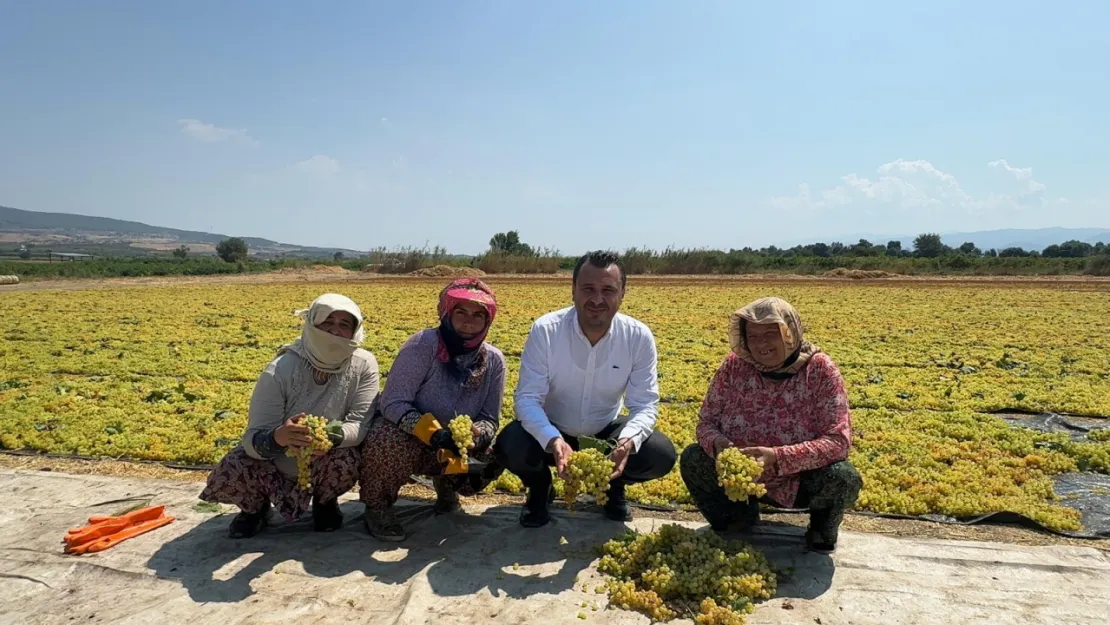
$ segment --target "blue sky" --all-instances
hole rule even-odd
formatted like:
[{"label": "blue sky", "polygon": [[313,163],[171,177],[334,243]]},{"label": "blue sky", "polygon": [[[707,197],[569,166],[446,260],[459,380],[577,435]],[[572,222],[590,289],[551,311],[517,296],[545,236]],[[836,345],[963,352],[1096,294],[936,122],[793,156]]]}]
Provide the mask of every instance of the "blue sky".
[{"label": "blue sky", "polygon": [[494,232],[517,228],[526,242],[571,253],[599,247],[653,246],[738,247],[867,231],[892,235],[1014,227],[1110,227],[1110,70],[1110,2],[874,2],[606,1],[268,2],[0,1],[0,204],[33,210],[72,212],[305,244],[351,247],[439,244],[459,252],[480,252]]}]

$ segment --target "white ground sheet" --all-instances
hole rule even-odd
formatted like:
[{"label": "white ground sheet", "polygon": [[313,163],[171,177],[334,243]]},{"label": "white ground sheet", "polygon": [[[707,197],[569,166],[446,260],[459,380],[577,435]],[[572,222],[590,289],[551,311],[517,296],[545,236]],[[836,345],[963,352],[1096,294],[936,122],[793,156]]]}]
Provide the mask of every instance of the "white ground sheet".
[{"label": "white ground sheet", "polygon": [[[593,513],[556,511],[554,523],[535,531],[519,527],[517,506],[468,507],[465,514],[435,517],[427,504],[401,506],[411,538],[398,546],[371,539],[361,524],[362,504],[344,499],[345,528],[333,534],[313,534],[307,521],[273,526],[253,539],[233,541],[225,536],[231,516],[195,511],[200,484],[40,472],[0,471],[0,491],[6,495],[0,513],[0,624],[179,623],[198,625],[357,623],[412,624],[439,623],[648,623],[646,616],[604,609],[606,597],[592,592],[600,581],[593,548],[624,528]],[[751,538],[780,569],[794,572],[781,582],[778,597],[759,606],[749,622],[834,625],[963,624],[1085,624],[1110,623],[1110,556],[1087,547],[1025,547],[1006,544],[899,538],[843,532],[837,553],[832,558],[804,552],[798,528],[762,526]],[[76,557],[62,553],[61,537],[68,528],[83,525],[90,514],[112,514],[151,497],[178,521],[97,554]],[[647,530],[662,522],[639,514],[632,526]]]}]

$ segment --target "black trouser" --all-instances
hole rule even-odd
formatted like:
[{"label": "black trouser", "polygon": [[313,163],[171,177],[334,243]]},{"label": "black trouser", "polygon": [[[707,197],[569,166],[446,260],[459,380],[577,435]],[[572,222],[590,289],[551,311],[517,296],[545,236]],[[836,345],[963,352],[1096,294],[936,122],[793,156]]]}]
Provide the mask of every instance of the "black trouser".
[{"label": "black trouser", "polygon": [[[526,431],[520,421],[513,421],[498,434],[494,447],[494,452],[499,463],[507,470],[517,475],[531,492],[545,494],[552,481],[552,473],[549,468],[555,465],[554,455],[546,452],[532,435]],[[622,485],[647,481],[660,478],[669,473],[676,463],[677,455],[674,445],[665,435],[656,430],[640,446],[639,451],[629,456],[623,474],[611,483]],[[620,417],[594,435],[595,438],[606,440],[620,431],[628,422],[628,417]],[[572,449],[579,450],[579,438],[561,433],[562,437]]]},{"label": "black trouser", "polygon": [[[825,467],[801,473],[799,489],[793,504],[794,508],[810,510],[811,527],[819,532],[825,541],[836,541],[845,510],[855,505],[862,486],[862,477],[849,461],[840,461]],[[715,529],[721,529],[736,521],[743,529],[758,519],[759,503],[782,505],[767,498],[750,497],[748,501],[735,502],[729,499],[717,480],[716,461],[696,443],[684,449],[680,469],[683,480],[700,512]]]}]

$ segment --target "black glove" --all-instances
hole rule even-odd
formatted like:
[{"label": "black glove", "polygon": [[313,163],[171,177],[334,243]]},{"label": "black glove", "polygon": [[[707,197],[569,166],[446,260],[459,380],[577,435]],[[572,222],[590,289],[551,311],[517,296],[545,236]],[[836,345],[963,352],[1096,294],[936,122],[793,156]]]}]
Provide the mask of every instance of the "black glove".
[{"label": "black glove", "polygon": [[435,432],[430,438],[430,446],[434,449],[444,449],[449,451],[457,456],[461,454],[450,432],[446,427]]}]

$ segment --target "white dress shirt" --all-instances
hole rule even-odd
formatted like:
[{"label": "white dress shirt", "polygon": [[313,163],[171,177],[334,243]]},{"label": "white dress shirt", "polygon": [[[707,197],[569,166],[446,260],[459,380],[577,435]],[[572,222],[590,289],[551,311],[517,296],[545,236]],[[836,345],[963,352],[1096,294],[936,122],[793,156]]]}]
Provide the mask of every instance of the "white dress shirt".
[{"label": "white dress shirt", "polygon": [[514,396],[514,411],[521,424],[544,448],[562,432],[571,436],[594,436],[618,417],[622,406],[627,405],[630,419],[617,438],[631,438],[636,452],[652,433],[658,412],[657,352],[653,335],[645,324],[622,313],[615,316],[607,333],[596,345],[592,345],[581,330],[575,308],[571,307],[543,315],[533,323],[522,352],[519,379]]}]

